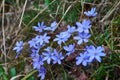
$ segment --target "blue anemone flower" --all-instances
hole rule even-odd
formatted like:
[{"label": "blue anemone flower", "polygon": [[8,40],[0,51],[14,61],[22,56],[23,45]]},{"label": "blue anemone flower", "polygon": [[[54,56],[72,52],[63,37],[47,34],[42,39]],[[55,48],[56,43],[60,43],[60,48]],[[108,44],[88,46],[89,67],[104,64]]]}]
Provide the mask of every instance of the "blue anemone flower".
[{"label": "blue anemone flower", "polygon": [[90,34],[86,33],[78,33],[78,36],[75,36],[74,39],[75,40],[79,41],[76,43],[79,45],[83,43],[84,42],[88,42],[88,39],[92,36]]},{"label": "blue anemone flower", "polygon": [[55,48],[53,52],[55,56],[54,58],[53,56],[53,64],[57,64],[55,63],[61,64],[61,60],[65,59],[64,58],[64,56],[63,56],[61,51],[59,54]]},{"label": "blue anemone flower", "polygon": [[76,23],[77,27],[77,31],[81,33],[82,32],[89,33],[89,29],[91,28],[91,24],[90,26],[91,22],[90,20],[86,20],[86,19],[81,22],[83,23],[77,22]]},{"label": "blue anemone flower", "polygon": [[47,33],[44,33],[44,35],[40,35],[36,36],[37,40],[36,44],[37,43],[41,45],[44,45],[44,43],[49,43],[50,36],[47,36]]},{"label": "blue anemone flower", "polygon": [[45,27],[44,22],[40,23],[41,22],[38,22],[38,26],[34,26],[32,27],[36,30],[34,31],[37,31],[41,33],[46,26]]},{"label": "blue anemone flower", "polygon": [[57,26],[57,22],[55,21],[51,23],[50,27],[45,27],[44,30],[52,31],[52,32],[56,30]]},{"label": "blue anemone flower", "polygon": [[57,39],[56,37],[53,41],[57,41],[58,45],[59,44],[65,43],[68,39],[69,37],[67,33],[68,32],[62,32],[58,35],[56,35]]},{"label": "blue anemone flower", "polygon": [[39,50],[37,49],[32,48],[31,51],[32,52],[30,56],[33,58],[37,57],[38,55],[39,57]]},{"label": "blue anemone flower", "polygon": [[91,10],[89,11],[84,12],[85,15],[89,17],[92,16],[93,16],[93,17],[97,15],[96,8],[91,8]]},{"label": "blue anemone flower", "polygon": [[67,31],[71,34],[75,32],[76,30],[75,26],[72,26],[72,27],[69,25],[67,26],[68,30]]},{"label": "blue anemone flower", "polygon": [[16,54],[17,53],[15,58],[19,58],[18,57],[23,48],[23,43],[24,45],[23,41],[18,42],[16,43],[16,47],[13,48],[13,50],[16,50]]},{"label": "blue anemone flower", "polygon": [[101,56],[105,56],[107,55],[103,52],[104,50],[104,48],[100,46],[99,46],[96,48],[92,45],[88,47],[87,46],[86,50],[89,54],[90,58],[91,61],[95,59],[99,62],[101,62]]},{"label": "blue anemone flower", "polygon": [[33,65],[34,69],[35,69],[39,70],[44,63],[42,55],[39,55],[33,58]]},{"label": "blue anemone flower", "polygon": [[46,72],[46,68],[45,67],[41,67],[38,71],[39,71],[38,77],[41,77],[41,80],[43,80],[45,77]]},{"label": "blue anemone flower", "polygon": [[40,48],[44,46],[44,44],[41,45],[38,41],[39,39],[37,35],[34,39],[33,37],[31,41],[30,39],[28,42],[30,48],[34,48],[39,50]]},{"label": "blue anemone flower", "polygon": [[67,51],[66,55],[69,56],[70,54],[75,52],[75,44],[71,44],[67,46],[62,47],[65,48],[63,49]]},{"label": "blue anemone flower", "polygon": [[62,32],[61,33],[65,35],[66,35],[67,38],[70,38],[72,34],[73,33],[77,30],[76,29],[73,25],[71,28],[69,24],[67,27],[68,29],[66,31]]},{"label": "blue anemone flower", "polygon": [[89,54],[86,52],[83,53],[85,54],[81,53],[80,54],[80,55],[76,57],[76,61],[77,59],[76,64],[77,65],[78,65],[82,63],[83,66],[87,66],[87,64],[91,62],[89,58],[91,57],[87,55]]},{"label": "blue anemone flower", "polygon": [[44,50],[47,52],[42,52],[42,55],[44,55],[43,59],[45,62],[46,60],[49,65],[50,63],[53,59],[55,57],[51,47],[48,47]]}]

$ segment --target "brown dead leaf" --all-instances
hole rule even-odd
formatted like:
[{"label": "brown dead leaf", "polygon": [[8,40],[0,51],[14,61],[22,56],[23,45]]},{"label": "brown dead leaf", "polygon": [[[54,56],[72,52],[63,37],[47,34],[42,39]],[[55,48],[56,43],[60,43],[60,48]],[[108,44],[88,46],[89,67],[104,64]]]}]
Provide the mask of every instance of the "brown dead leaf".
[{"label": "brown dead leaf", "polygon": [[57,27],[57,31],[55,32],[59,33],[67,30],[67,26],[66,22],[62,21],[58,28]]},{"label": "brown dead leaf", "polygon": [[81,73],[79,77],[74,80],[88,80],[88,78],[85,73]]},{"label": "brown dead leaf", "polygon": [[68,74],[77,76],[78,78],[81,73],[80,70],[81,72],[81,66],[75,66],[74,65],[73,70],[69,71]]},{"label": "brown dead leaf", "polygon": [[111,54],[112,53],[110,49],[110,48],[104,46],[105,52],[107,55]]},{"label": "brown dead leaf", "polygon": [[74,54],[72,54],[67,57],[66,57],[65,61],[72,61],[74,58],[75,60],[76,54],[72,53]]}]

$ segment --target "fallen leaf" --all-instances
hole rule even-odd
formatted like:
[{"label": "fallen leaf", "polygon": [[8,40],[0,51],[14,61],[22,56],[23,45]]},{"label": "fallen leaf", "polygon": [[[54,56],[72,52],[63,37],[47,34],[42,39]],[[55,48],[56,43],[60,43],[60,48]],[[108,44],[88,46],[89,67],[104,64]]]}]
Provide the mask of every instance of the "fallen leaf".
[{"label": "fallen leaf", "polygon": [[81,73],[79,77],[74,80],[88,80],[88,78],[85,73]]}]

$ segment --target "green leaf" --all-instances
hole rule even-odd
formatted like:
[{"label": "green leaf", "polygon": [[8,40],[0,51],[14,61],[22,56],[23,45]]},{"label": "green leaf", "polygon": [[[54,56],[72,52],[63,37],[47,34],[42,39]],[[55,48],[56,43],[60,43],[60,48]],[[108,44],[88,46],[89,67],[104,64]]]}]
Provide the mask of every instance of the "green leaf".
[{"label": "green leaf", "polygon": [[85,2],[92,2],[92,0],[85,0]]},{"label": "green leaf", "polygon": [[4,70],[2,66],[0,66],[0,76],[4,74]]},{"label": "green leaf", "polygon": [[45,0],[45,5],[49,5],[50,1],[51,0]]},{"label": "green leaf", "polygon": [[11,77],[16,76],[16,72],[15,68],[11,68],[10,71],[10,75]]},{"label": "green leaf", "polygon": [[6,75],[2,66],[0,66],[0,76],[4,77],[3,78],[3,80],[8,80],[7,75]]},{"label": "green leaf", "polygon": [[8,78],[6,74],[4,72],[3,74],[3,80],[8,80]]},{"label": "green leaf", "polygon": [[34,70],[31,72],[21,79],[21,80],[25,80],[30,77],[35,73],[38,71],[36,70]]},{"label": "green leaf", "polygon": [[31,80],[35,80],[35,78],[36,77],[32,76],[28,79]]}]

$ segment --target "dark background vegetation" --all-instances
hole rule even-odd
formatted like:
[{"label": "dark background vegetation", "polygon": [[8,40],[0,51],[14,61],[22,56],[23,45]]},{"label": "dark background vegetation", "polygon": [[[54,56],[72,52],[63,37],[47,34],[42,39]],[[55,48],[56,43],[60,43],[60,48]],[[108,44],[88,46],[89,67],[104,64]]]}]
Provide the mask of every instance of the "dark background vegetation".
[{"label": "dark background vegetation", "polygon": [[33,70],[32,65],[32,61],[30,57],[28,56],[30,55],[29,50],[27,51],[23,51],[21,55],[20,55],[18,59],[15,59],[15,55],[16,53],[12,50],[16,42],[22,40],[27,42],[29,40],[34,37],[36,33],[34,31],[32,28],[33,25],[37,25],[38,21],[42,22],[43,20],[47,26],[48,25],[53,21],[57,21],[59,25],[60,30],[64,29],[64,27],[66,28],[68,24],[71,25],[75,25],[76,21],[82,21],[83,19],[87,19],[87,17],[82,13],[85,11],[89,10],[93,7],[96,7],[98,14],[95,18],[91,18],[92,22],[92,27],[90,33],[91,31],[92,36],[88,44],[93,44],[97,46],[104,46],[107,56],[103,58],[103,59],[102,63],[95,62],[89,66],[85,67],[81,66],[82,65],[76,66],[74,60],[72,61],[71,57],[68,57],[71,59],[67,59],[67,61],[63,61],[63,65],[53,65],[47,66],[48,69],[47,74],[45,79],[52,80],[120,80],[120,0],[0,0],[0,80],[36,80],[40,79],[37,76],[37,72]]}]

